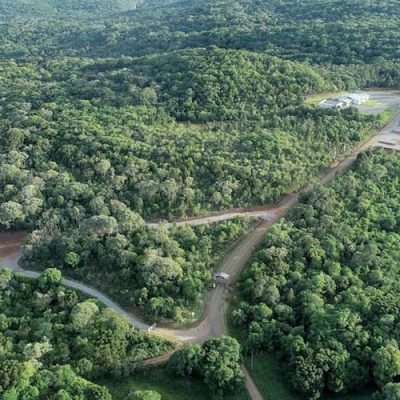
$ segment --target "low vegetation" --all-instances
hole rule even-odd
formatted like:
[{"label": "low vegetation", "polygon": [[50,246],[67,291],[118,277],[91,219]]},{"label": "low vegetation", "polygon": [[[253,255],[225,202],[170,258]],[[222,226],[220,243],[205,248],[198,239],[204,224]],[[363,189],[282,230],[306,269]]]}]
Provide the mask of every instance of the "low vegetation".
[{"label": "low vegetation", "polygon": [[[209,389],[200,377],[183,378],[173,373],[168,366],[161,366],[144,369],[138,372],[134,377],[119,381],[117,386],[112,380],[99,381],[99,384],[107,387],[112,395],[113,400],[124,400],[129,394],[138,391],[144,392],[149,391],[155,391],[160,394],[163,400],[210,400],[212,395]],[[250,398],[244,389],[238,393],[234,394],[228,394],[224,396],[224,400],[249,400]]]}]

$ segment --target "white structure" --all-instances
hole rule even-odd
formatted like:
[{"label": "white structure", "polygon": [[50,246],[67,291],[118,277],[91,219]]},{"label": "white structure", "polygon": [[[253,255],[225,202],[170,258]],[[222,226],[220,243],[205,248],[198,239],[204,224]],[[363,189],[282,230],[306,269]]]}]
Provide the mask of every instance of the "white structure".
[{"label": "white structure", "polygon": [[351,99],[353,105],[359,105],[363,104],[369,100],[370,98],[370,96],[368,94],[364,93],[350,93],[350,94],[346,96]]},{"label": "white structure", "polygon": [[346,108],[351,106],[353,102],[352,98],[349,97],[345,95],[342,95],[338,97],[337,100],[342,102]]},{"label": "white structure", "polygon": [[325,99],[319,103],[322,108],[339,109],[344,109],[349,107],[353,105],[361,105],[368,101],[370,97],[367,93],[351,93],[347,95],[341,95],[334,99]]},{"label": "white structure", "polygon": [[323,108],[337,109],[341,109],[345,108],[345,104],[337,99],[326,99],[320,102],[320,106]]},{"label": "white structure", "polygon": [[222,272],[216,272],[214,275],[214,279],[217,280],[225,280],[225,281],[229,280],[230,276],[229,274]]}]

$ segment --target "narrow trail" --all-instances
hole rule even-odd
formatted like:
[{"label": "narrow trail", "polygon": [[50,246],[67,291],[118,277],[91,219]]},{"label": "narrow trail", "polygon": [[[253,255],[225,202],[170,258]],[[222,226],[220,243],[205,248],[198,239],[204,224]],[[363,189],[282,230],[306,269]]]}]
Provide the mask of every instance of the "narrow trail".
[{"label": "narrow trail", "polygon": [[[229,287],[232,287],[251,258],[253,251],[263,238],[267,230],[284,216],[290,208],[297,204],[301,194],[312,190],[310,185],[295,193],[286,197],[276,204],[250,209],[232,210],[210,216],[184,221],[178,221],[177,224],[190,224],[209,223],[223,220],[222,215],[227,219],[240,215],[248,215],[260,217],[259,223],[238,241],[230,253],[221,260],[219,270],[228,273],[230,277],[226,286],[218,285],[210,294],[205,304],[203,314],[198,323],[191,327],[180,329],[158,328],[152,331],[156,334],[172,339],[181,343],[202,343],[208,338],[214,336],[220,336],[228,333],[226,321],[228,305],[231,295]],[[40,274],[34,271],[23,270],[18,263],[21,257],[21,243],[24,233],[6,233],[0,234],[0,264],[31,278],[37,278]],[[363,144],[335,167],[324,173],[318,180],[321,184],[327,184],[338,174],[347,170],[361,152],[375,145],[381,137],[389,133],[399,125],[400,111],[398,111],[390,122],[377,134]],[[101,292],[83,283],[65,278],[64,285],[78,290],[98,299],[106,305],[127,318],[137,329],[146,329],[150,326],[132,313],[126,311],[114,301]],[[262,396],[246,368],[242,366],[245,376],[245,383],[252,400],[262,400]],[[173,353],[168,353],[159,357],[145,361],[145,365],[154,365],[165,363]],[[150,227],[156,224],[150,222]]]}]

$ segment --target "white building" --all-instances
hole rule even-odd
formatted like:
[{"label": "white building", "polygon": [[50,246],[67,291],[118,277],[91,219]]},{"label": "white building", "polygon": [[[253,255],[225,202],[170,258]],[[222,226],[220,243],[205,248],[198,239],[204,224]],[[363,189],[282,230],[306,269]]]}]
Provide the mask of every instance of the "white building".
[{"label": "white building", "polygon": [[351,93],[346,97],[348,97],[352,100],[352,104],[355,105],[359,105],[363,104],[369,100],[370,98],[370,96],[368,94],[364,93]]},{"label": "white building", "polygon": [[353,99],[346,95],[341,95],[336,99],[342,102],[346,108],[351,106],[353,103]]},{"label": "white building", "polygon": [[327,99],[320,102],[320,106],[323,108],[328,108],[332,109],[333,108],[337,109],[341,109],[345,108],[345,104],[337,99]]},{"label": "white building", "polygon": [[323,100],[319,103],[322,108],[339,109],[344,109],[349,107],[353,105],[361,105],[368,101],[370,97],[367,93],[351,93],[346,95],[341,95],[334,99],[332,98]]}]

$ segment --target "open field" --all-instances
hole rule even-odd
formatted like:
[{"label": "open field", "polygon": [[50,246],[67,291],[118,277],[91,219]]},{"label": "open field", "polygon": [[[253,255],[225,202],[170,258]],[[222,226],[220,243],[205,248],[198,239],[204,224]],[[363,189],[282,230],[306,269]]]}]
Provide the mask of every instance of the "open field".
[{"label": "open field", "polygon": [[389,122],[392,117],[393,117],[397,110],[398,109],[394,106],[391,106],[385,110],[380,114],[380,118],[382,122],[383,125]]},{"label": "open field", "polygon": [[363,104],[365,105],[363,106],[374,107],[375,107],[379,105],[379,102],[380,101],[371,99],[369,100]]},{"label": "open field", "polygon": [[346,93],[338,92],[326,92],[324,93],[320,93],[314,94],[307,96],[305,102],[306,104],[317,105],[323,100],[329,98],[334,98],[339,96],[340,95],[344,94]]},{"label": "open field", "polygon": [[[170,375],[165,366],[145,370],[132,377],[117,383],[114,381],[101,381],[100,384],[107,386],[113,397],[113,400],[123,400],[129,391],[142,390],[154,390],[161,394],[163,400],[210,400],[210,393],[206,385],[200,381],[194,379],[190,381],[178,378]],[[244,392],[241,394],[225,397],[225,400],[250,400],[247,394]]]},{"label": "open field", "polygon": [[369,93],[370,97],[369,101],[368,101],[362,105],[356,106],[360,111],[364,113],[377,115],[381,113],[381,118],[383,122],[388,122],[395,111],[399,106],[399,100],[398,93],[394,91],[374,90],[366,90],[365,93]]}]

